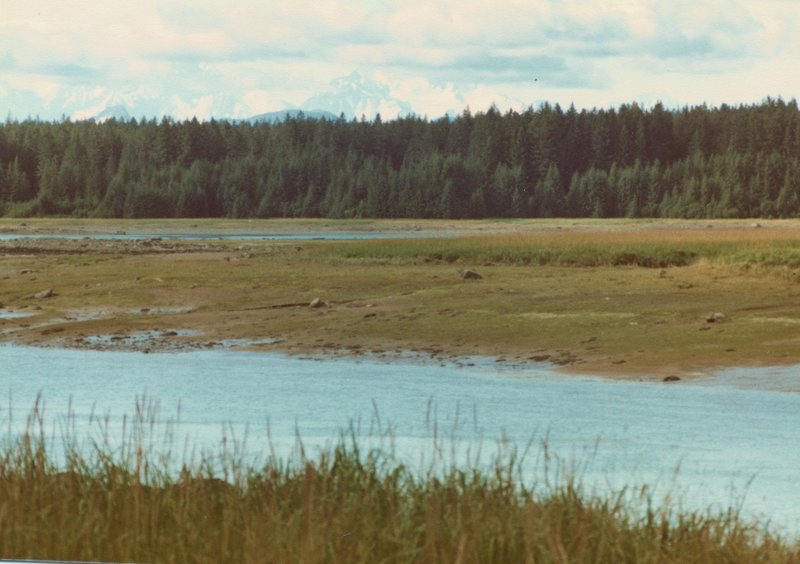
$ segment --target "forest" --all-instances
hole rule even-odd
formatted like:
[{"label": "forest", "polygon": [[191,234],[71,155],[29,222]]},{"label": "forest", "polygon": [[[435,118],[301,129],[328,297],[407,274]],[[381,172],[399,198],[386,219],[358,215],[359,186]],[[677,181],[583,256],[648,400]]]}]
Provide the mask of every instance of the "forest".
[{"label": "forest", "polygon": [[322,120],[300,116],[273,123],[156,119],[62,122],[8,119],[0,125],[0,216],[153,217],[220,217],[243,218],[298,217],[352,218],[673,217],[688,218],[793,217],[800,215],[800,114],[795,100],[768,99],[753,105],[709,107],[705,105],[669,110],[659,103],[648,109],[634,103],[608,109],[578,110],[545,103],[522,112],[489,110],[433,120],[410,115],[396,119]]}]

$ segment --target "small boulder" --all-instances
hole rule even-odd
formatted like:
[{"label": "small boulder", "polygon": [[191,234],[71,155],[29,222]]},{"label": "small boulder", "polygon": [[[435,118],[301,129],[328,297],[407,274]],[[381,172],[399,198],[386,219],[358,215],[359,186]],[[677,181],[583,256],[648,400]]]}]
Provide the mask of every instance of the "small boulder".
[{"label": "small boulder", "polygon": [[469,269],[465,269],[460,272],[461,277],[466,280],[477,280],[483,278],[478,272]]},{"label": "small boulder", "polygon": [[36,293],[31,296],[35,299],[45,299],[50,298],[55,296],[57,294],[51,289],[47,289]]},{"label": "small boulder", "polygon": [[309,307],[315,309],[325,307],[328,305],[320,298],[315,298],[310,302]]},{"label": "small boulder", "polygon": [[678,376],[674,375],[670,375],[663,378],[663,382],[676,382],[681,380],[682,379]]},{"label": "small boulder", "polygon": [[718,312],[714,312],[706,316],[706,322],[709,323],[713,323],[720,322],[726,319],[726,316],[722,313]]}]

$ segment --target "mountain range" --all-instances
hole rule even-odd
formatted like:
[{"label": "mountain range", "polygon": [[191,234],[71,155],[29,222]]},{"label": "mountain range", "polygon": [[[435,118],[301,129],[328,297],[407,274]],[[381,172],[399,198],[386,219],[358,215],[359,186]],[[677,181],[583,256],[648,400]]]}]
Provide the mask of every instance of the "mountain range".
[{"label": "mountain range", "polygon": [[211,92],[198,97],[187,99],[156,90],[149,90],[133,86],[124,91],[112,91],[106,87],[88,88],[80,87],[61,91],[43,107],[46,114],[67,117],[74,121],[91,120],[101,122],[111,119],[127,121],[133,118],[158,119],[165,116],[181,119],[189,118],[194,115],[206,119],[228,120],[237,122],[272,123],[300,115],[318,119],[338,119],[342,116],[348,120],[365,118],[371,120],[378,114],[385,120],[415,113],[411,104],[392,95],[389,87],[355,71],[349,75],[337,78],[329,83],[327,88],[313,95],[300,105],[287,107],[253,115],[249,106],[230,92]]},{"label": "mountain range", "polygon": [[237,121],[246,122],[253,124],[264,123],[278,123],[292,118],[305,117],[315,119],[337,120],[339,116],[331,112],[323,110],[286,109],[281,111],[268,112]]}]

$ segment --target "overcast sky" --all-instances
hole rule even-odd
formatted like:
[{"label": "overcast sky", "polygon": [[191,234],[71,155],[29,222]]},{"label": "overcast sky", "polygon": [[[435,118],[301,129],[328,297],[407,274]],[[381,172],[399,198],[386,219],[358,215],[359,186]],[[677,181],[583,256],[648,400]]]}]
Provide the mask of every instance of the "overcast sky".
[{"label": "overcast sky", "polygon": [[658,0],[603,1],[591,0],[400,0],[195,0],[187,3],[170,0],[0,0],[0,113],[17,117],[43,112],[39,106],[100,91],[123,92],[168,99],[187,113],[202,113],[210,95],[228,97],[240,113],[252,114],[295,106],[326,87],[331,80],[357,70],[389,86],[394,97],[410,102],[416,113],[433,117],[469,105],[473,111],[484,110],[494,101],[502,110],[549,102],[592,108],[639,101],[648,105],[662,99],[667,106],[757,102],[768,96],[790,99],[800,96],[800,0]]}]

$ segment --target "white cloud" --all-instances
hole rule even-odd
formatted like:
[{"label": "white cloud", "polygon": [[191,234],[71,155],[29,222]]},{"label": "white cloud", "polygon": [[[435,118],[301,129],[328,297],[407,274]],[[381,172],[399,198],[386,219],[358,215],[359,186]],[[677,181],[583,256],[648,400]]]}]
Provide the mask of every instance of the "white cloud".
[{"label": "white cloud", "polygon": [[800,3],[795,0],[657,0],[593,2],[586,0],[368,0],[201,0],[189,4],[172,0],[102,2],[98,0],[31,0],[4,2],[0,22],[0,116],[20,104],[22,90],[46,104],[68,89],[105,87],[114,93],[139,88],[164,97],[161,106],[187,113],[216,110],[204,97],[223,91],[239,100],[225,105],[238,111],[271,111],[298,104],[324,88],[331,79],[359,69],[383,78],[396,98],[409,101],[418,113],[433,116],[470,104],[476,112],[493,101],[501,108],[508,103],[535,104],[545,100],[589,106],[604,106],[655,93],[690,104],[713,100],[756,101],[767,95],[800,96],[800,34]]},{"label": "white cloud", "polygon": [[22,74],[10,74],[5,77],[6,82],[10,85],[10,89],[19,90],[24,92],[27,91],[35,94],[46,104],[53,100],[58,94],[60,87],[57,81],[45,77]]}]

